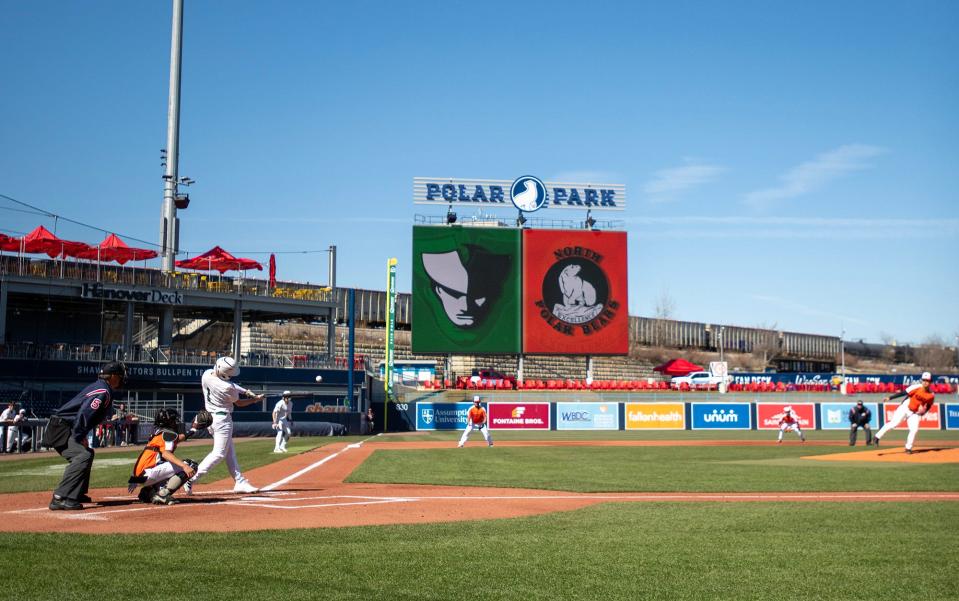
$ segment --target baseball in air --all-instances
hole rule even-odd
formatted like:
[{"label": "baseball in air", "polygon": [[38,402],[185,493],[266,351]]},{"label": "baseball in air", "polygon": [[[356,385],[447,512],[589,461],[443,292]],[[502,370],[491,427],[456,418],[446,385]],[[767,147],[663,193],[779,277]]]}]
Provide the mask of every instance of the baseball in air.
[{"label": "baseball in air", "polygon": [[317,375],[315,378],[316,383],[317,382],[321,382],[323,378],[322,377],[321,375]]}]

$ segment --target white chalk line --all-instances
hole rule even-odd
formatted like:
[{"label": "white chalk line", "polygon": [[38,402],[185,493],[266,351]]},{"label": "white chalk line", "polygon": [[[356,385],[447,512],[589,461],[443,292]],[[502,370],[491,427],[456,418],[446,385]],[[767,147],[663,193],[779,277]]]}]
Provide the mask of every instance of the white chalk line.
[{"label": "white chalk line", "polygon": [[[237,506],[253,507],[286,510],[293,510],[319,508],[342,507],[364,505],[362,506],[393,503],[415,502],[417,499],[401,497],[354,497],[362,500],[354,501],[309,504],[303,505],[280,505],[269,502],[270,503],[257,502],[227,501],[226,504]],[[344,496],[332,496],[330,497],[315,497],[300,499],[283,499],[280,501],[298,501],[323,499],[352,498]]]},{"label": "white chalk line", "polygon": [[[35,508],[5,511],[4,514],[20,514],[36,512],[44,512],[41,517],[52,517],[60,519],[108,521],[103,515],[128,513],[146,511],[153,509],[169,509],[169,506],[146,506],[111,510],[95,511],[86,511],[82,514],[51,511],[47,508]],[[294,493],[284,491],[272,492],[276,488],[288,483],[322,465],[348,450],[358,448],[365,442],[376,437],[370,437],[361,441],[348,445],[343,449],[292,474],[276,482],[261,488],[256,494],[269,493],[267,494],[285,495]],[[218,491],[194,491],[193,495],[211,495],[234,494],[232,489]],[[238,499],[228,501],[215,501],[202,504],[207,505],[234,504],[245,505],[247,503],[238,503]],[[132,500],[130,496],[109,496],[104,499],[113,500]],[[172,507],[181,506],[187,507],[198,505],[193,503],[180,503]],[[380,502],[396,502],[394,501],[376,501]]]},{"label": "white chalk line", "polygon": [[351,449],[361,448],[362,444],[376,437],[370,437],[361,441],[347,445],[346,447],[288,476],[266,486],[260,488],[261,491],[271,491],[292,481],[316,468],[321,466],[343,453]]}]

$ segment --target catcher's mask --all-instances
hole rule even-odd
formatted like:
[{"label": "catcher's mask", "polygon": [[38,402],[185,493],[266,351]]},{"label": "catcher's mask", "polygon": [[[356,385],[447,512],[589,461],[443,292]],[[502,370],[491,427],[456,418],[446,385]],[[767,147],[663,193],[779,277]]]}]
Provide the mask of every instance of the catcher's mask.
[{"label": "catcher's mask", "polygon": [[179,415],[177,411],[173,409],[161,409],[155,414],[154,427],[176,430],[179,423]]}]

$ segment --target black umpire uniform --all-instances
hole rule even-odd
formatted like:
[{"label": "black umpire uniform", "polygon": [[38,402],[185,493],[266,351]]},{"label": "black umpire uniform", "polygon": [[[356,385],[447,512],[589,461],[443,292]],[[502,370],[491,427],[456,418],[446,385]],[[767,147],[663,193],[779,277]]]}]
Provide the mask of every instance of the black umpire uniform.
[{"label": "black umpire uniform", "polygon": [[871,419],[871,412],[869,408],[865,407],[862,401],[858,401],[856,405],[849,412],[848,417],[850,424],[849,446],[855,446],[857,437],[857,428],[862,427],[866,434],[866,446],[871,445],[873,436],[869,423]]},{"label": "black umpire uniform", "polygon": [[122,385],[126,377],[126,369],[123,363],[109,362],[101,368],[98,380],[87,386],[69,401],[57,410],[51,418],[44,436],[43,445],[54,448],[69,463],[59,485],[55,490],[49,506],[50,510],[68,510],[83,509],[82,502],[92,502],[87,495],[94,452],[87,444],[87,435],[111,414],[112,400],[115,390]]}]

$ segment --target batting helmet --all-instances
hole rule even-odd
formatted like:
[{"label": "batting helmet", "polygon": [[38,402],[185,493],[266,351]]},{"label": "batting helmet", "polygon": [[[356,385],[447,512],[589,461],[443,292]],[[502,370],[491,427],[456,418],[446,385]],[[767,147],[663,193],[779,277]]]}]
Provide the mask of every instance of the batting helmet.
[{"label": "batting helmet", "polygon": [[214,373],[223,380],[228,380],[239,375],[240,369],[233,358],[228,356],[218,358],[214,366]]},{"label": "batting helmet", "polygon": [[127,371],[125,364],[117,361],[112,361],[104,364],[99,371],[99,376],[108,376],[115,375],[120,377],[121,385],[126,381]]}]

